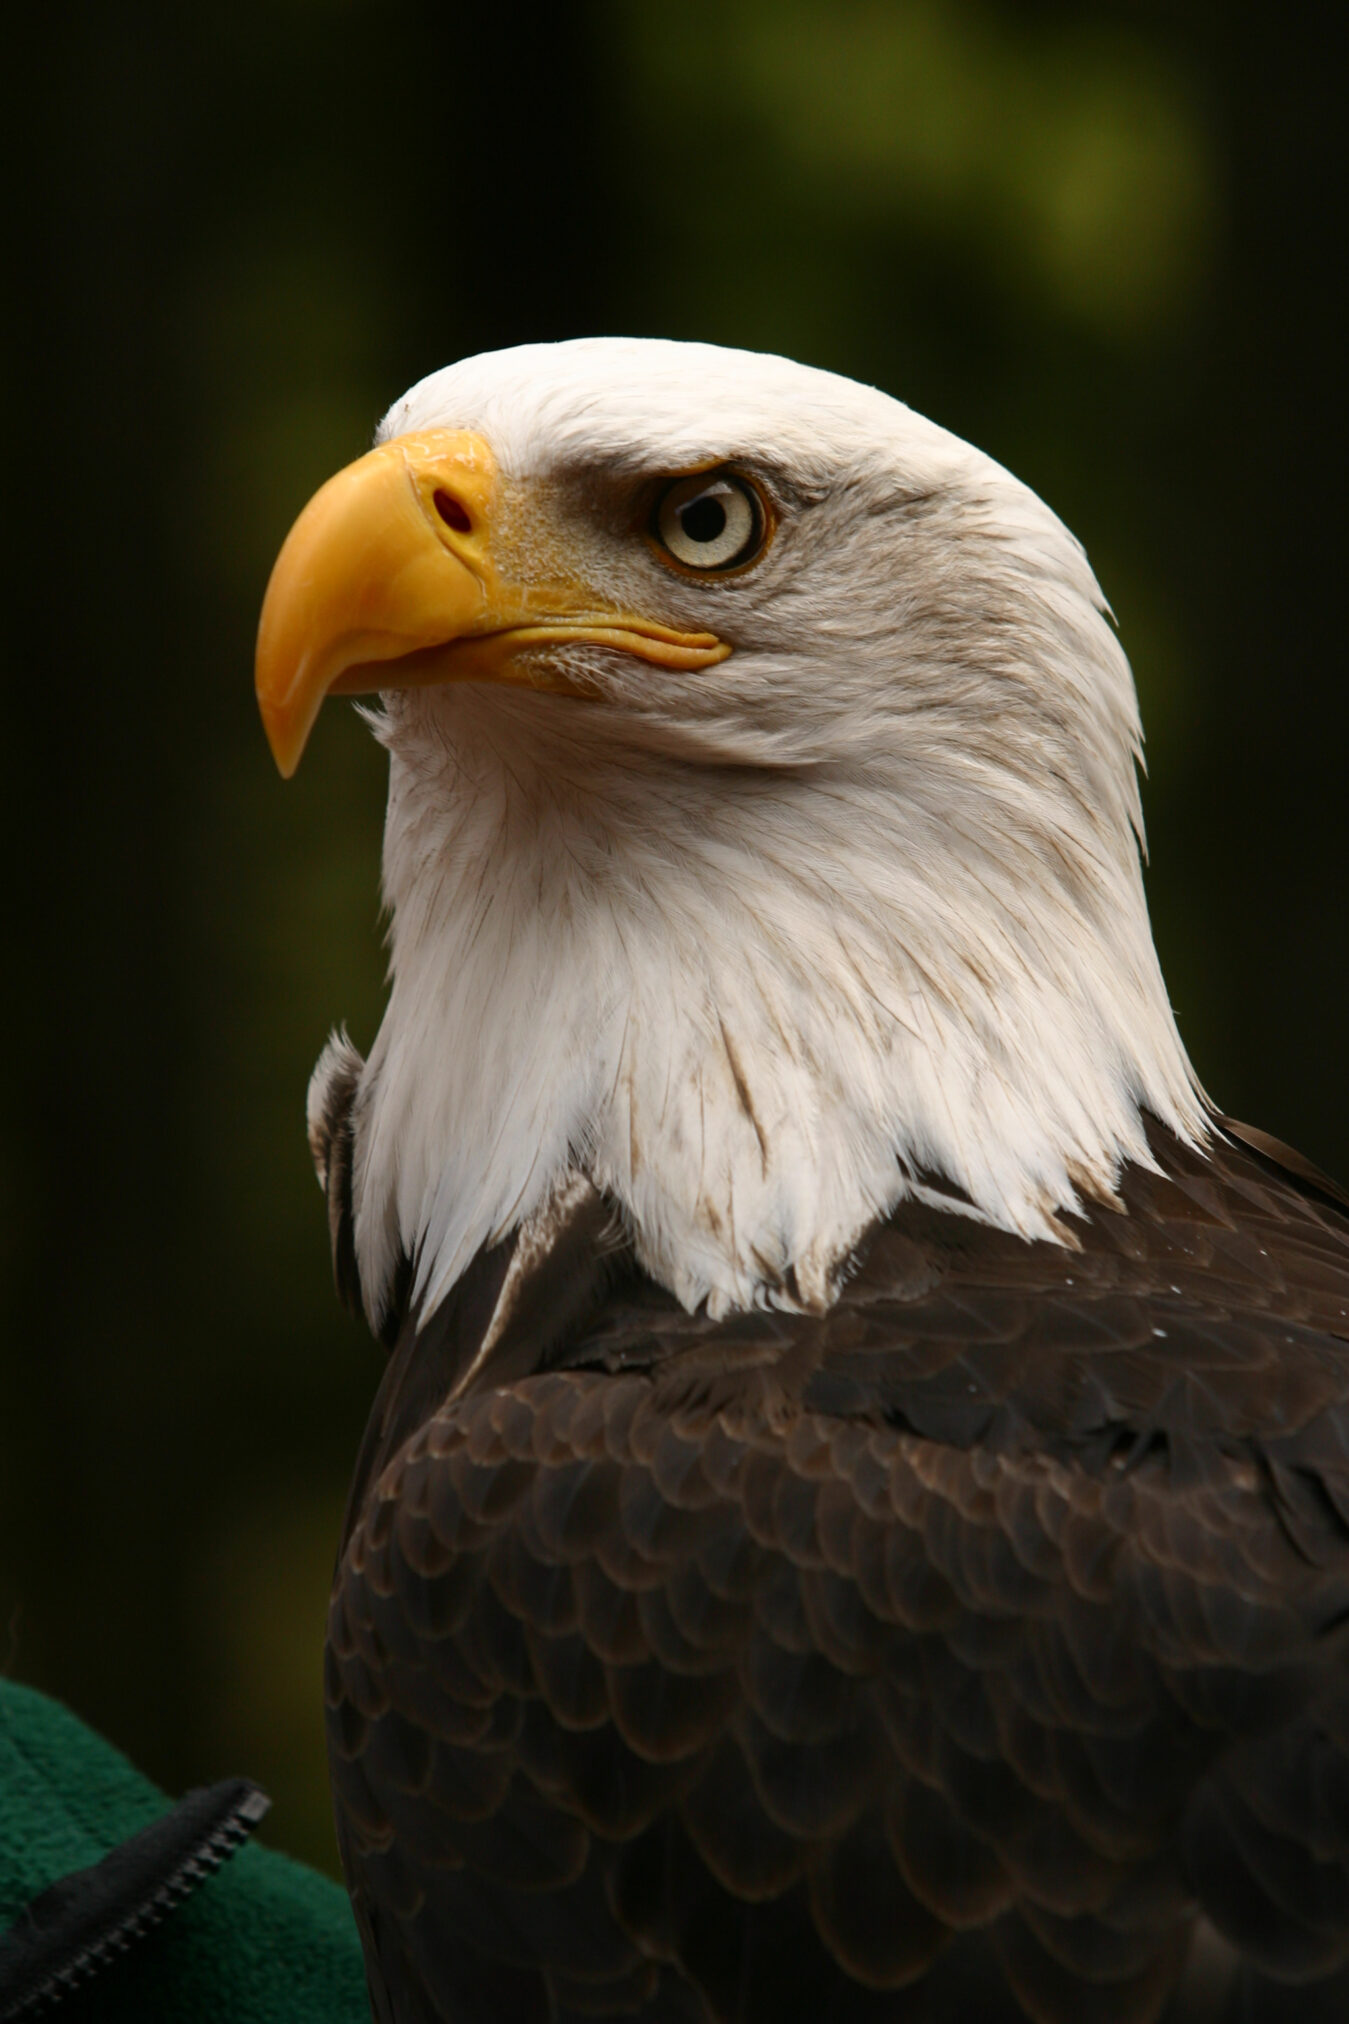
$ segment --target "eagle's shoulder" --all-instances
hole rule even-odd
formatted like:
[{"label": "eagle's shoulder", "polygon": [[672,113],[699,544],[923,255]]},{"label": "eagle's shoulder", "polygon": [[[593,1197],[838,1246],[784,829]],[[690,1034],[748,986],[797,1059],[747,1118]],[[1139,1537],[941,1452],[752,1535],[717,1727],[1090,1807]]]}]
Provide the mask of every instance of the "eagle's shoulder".
[{"label": "eagle's shoulder", "polygon": [[1177,1454],[1197,1443],[1291,1448],[1327,1415],[1349,1414],[1349,1201],[1331,1180],[1277,1142],[1220,1119],[1208,1143],[1193,1147],[1156,1125],[1150,1132],[1151,1166],[1133,1165],[1121,1175],[1116,1206],[1092,1205],[1067,1225],[1070,1243],[1031,1242],[930,1203],[906,1203],[863,1241],[838,1301],[823,1315],[767,1310],[714,1322],[688,1314],[636,1272],[613,1286],[602,1308],[573,1332],[562,1359],[574,1368],[644,1371],[684,1390],[698,1381],[726,1396],[746,1372],[788,1411],[804,1410],[888,1424],[959,1448],[1040,1449],[1101,1464],[1131,1447],[1168,1442]]}]

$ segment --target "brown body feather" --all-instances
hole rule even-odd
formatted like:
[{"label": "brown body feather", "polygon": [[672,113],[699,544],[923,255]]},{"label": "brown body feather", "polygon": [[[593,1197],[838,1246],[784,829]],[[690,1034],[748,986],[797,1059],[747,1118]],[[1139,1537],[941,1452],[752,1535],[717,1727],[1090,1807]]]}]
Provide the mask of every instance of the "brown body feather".
[{"label": "brown body feather", "polygon": [[[1126,1172],[1119,1210],[1097,1209],[1075,1225],[1078,1249],[1022,1242],[955,1213],[908,1206],[871,1236],[837,1305],[823,1315],[688,1316],[616,1247],[604,1202],[579,1199],[531,1270],[511,1275],[511,1243],[483,1255],[424,1331],[403,1322],[359,1460],[332,1602],[327,1663],[329,1738],[339,1834],[381,2021],[671,2020],[1094,2024],[1309,2024],[1349,2014],[1349,1206],[1331,1183],[1260,1135],[1232,1126],[1204,1157],[1155,1132],[1160,1173]],[[344,1278],[353,1271],[339,1198],[333,1226]]]}]

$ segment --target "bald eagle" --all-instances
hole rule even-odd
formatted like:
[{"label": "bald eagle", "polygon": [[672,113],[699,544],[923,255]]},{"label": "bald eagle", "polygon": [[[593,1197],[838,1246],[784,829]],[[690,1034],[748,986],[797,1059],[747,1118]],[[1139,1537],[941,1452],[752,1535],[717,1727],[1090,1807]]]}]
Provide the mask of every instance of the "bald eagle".
[{"label": "bald eagle", "polygon": [[1040,499],[987,457],[878,391],[777,358],[672,342],[600,340],[515,348],[436,372],[394,405],[373,448],[311,501],[279,556],[260,623],[258,698],[281,771],[292,771],[325,695],[380,692],[372,726],[391,759],[383,880],[391,922],[391,994],[368,1061],[339,1033],[315,1069],[308,1114],[340,1285],[389,1350],[351,1492],[328,1620],[325,1694],[338,1834],[380,2021],[640,2019],[682,2024],[973,2024],[1342,2019],[1349,2000],[1349,1198],[1301,1157],[1211,1108],[1182,1049],[1154,951],[1140,871],[1139,723],[1131,674],[1082,549]]}]

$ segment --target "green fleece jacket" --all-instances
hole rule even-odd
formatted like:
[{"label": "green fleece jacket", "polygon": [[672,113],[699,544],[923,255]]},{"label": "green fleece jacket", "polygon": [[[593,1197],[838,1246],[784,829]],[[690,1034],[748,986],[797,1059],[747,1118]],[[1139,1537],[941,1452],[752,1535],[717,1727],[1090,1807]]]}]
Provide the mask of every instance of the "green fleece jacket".
[{"label": "green fleece jacket", "polygon": [[[0,2017],[48,2014],[48,2008],[14,2007],[25,1931],[53,1922],[52,1903],[66,1916],[54,1920],[61,1933],[106,1891],[107,1871],[77,1878],[30,1914],[24,1908],[74,1872],[86,1872],[136,1835],[159,1826],[109,1867],[123,1890],[164,1877],[152,1915],[121,1923],[117,1948],[97,1950],[89,1978],[62,1995],[50,2013],[63,2024],[178,2024],[370,2024],[361,1951],[347,1898],[339,1886],[277,1853],[241,1842],[266,1802],[241,1781],[207,1794],[173,1814],[170,1802],[121,1755],[58,1704],[29,1689],[0,1679]],[[193,1836],[198,1846],[222,1807],[228,1816],[206,1861],[182,1857]]]}]

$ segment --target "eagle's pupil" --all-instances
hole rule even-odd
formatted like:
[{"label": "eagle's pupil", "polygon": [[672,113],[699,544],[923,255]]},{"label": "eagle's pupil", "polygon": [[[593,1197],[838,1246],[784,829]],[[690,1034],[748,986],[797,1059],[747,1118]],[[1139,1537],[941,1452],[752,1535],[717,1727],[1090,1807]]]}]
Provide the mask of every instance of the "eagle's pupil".
[{"label": "eagle's pupil", "polygon": [[726,510],[721,501],[714,497],[705,495],[689,503],[680,514],[681,528],[691,541],[704,544],[716,541],[725,530],[727,522]]}]

